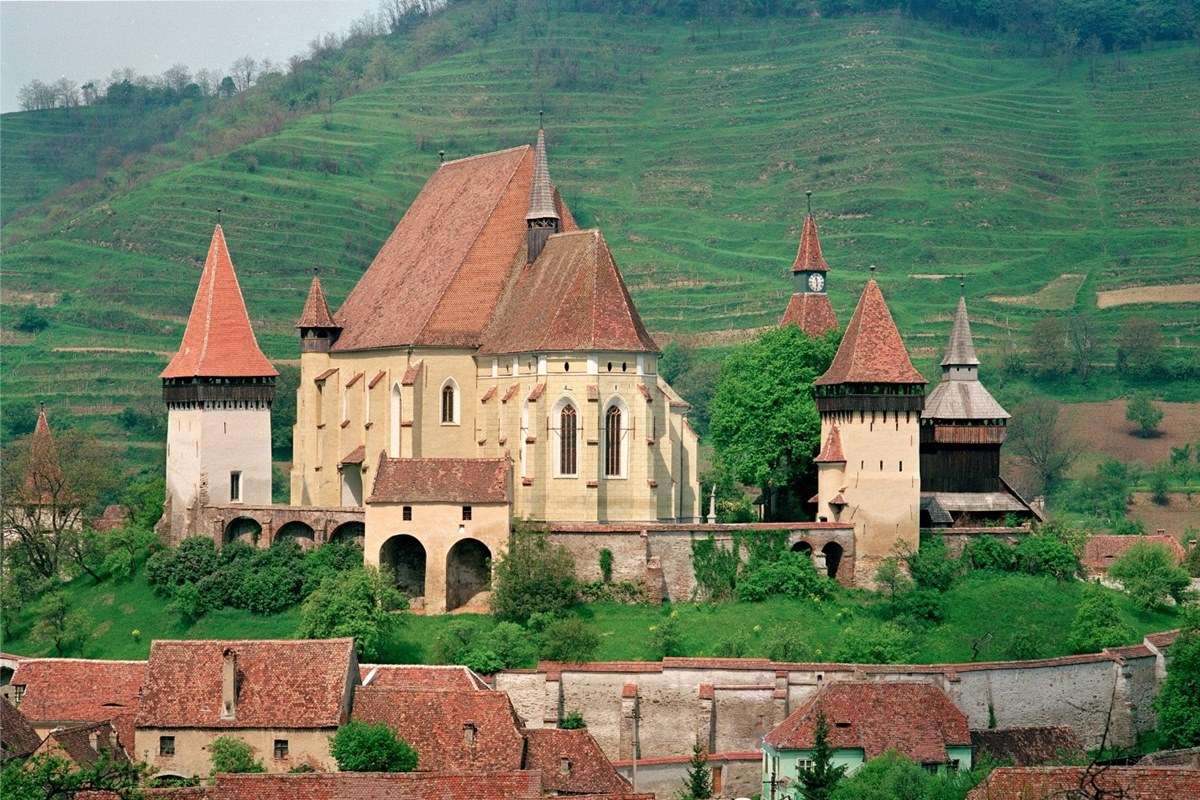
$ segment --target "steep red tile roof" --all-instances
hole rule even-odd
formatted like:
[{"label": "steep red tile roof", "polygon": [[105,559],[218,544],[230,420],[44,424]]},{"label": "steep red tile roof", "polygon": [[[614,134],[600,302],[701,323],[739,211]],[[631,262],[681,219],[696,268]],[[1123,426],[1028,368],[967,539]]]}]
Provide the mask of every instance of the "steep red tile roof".
[{"label": "steep red tile roof", "polygon": [[[119,742],[117,731],[110,722],[98,722],[84,725],[57,729],[50,732],[38,748],[37,755],[51,755],[67,759],[82,768],[97,762],[102,753],[107,753],[112,761],[129,762],[129,758],[126,745],[133,742]],[[93,736],[95,743],[93,748]]]},{"label": "steep red tile roof", "polygon": [[[228,640],[156,641],[152,644],[141,705],[137,717],[137,727],[244,728],[250,727],[307,728],[332,728],[345,721],[343,703],[350,681],[358,678],[352,638],[322,640]],[[221,719],[224,654],[227,649],[235,651],[239,685],[234,719]]]},{"label": "steep red tile roof", "polygon": [[21,661],[11,679],[12,684],[25,686],[19,709],[34,724],[52,723],[61,724],[105,721],[137,710],[140,691],[146,674],[147,661],[104,661],[100,660],[48,658]]},{"label": "steep red tile roof", "polygon": [[539,774],[531,771],[482,772],[457,771],[441,773],[420,772],[404,773],[355,773],[349,772],[290,774],[220,774],[207,797],[211,800],[540,800],[542,793]]},{"label": "steep red tile roof", "polygon": [[344,464],[362,464],[365,459],[365,445],[359,445],[344,456],[339,463]]},{"label": "steep red tile roof", "polygon": [[793,294],[779,324],[783,326],[793,323],[814,338],[838,327],[837,318],[826,293],[818,293],[798,292]]},{"label": "steep red tile roof", "polygon": [[220,225],[216,225],[192,308],[180,347],[160,376],[164,378],[209,377],[273,377],[279,374],[260,350],[250,322],[236,273]]},{"label": "steep red tile roof", "polygon": [[452,691],[395,689],[366,686],[356,692],[353,717],[361,721],[386,724],[417,751],[419,757],[418,770],[430,771],[457,769],[488,772],[520,769],[524,746],[519,722],[506,693],[493,691]]},{"label": "steep red tile roof", "polygon": [[382,665],[362,664],[359,669],[363,686],[397,689],[456,690],[490,690],[490,687],[468,668],[463,666],[393,665],[388,664]]},{"label": "steep red tile roof", "polygon": [[836,423],[832,425],[829,435],[819,453],[814,460],[815,463],[846,463],[846,458],[842,446],[839,427]]},{"label": "steep red tile roof", "polygon": [[1182,562],[1186,553],[1180,542],[1173,536],[1164,534],[1130,535],[1115,535],[1101,534],[1088,537],[1085,541],[1081,561],[1086,571],[1093,574],[1105,573],[1111,566],[1133,546],[1143,543],[1161,545],[1169,551],[1177,564]]},{"label": "steep red tile roof", "polygon": [[407,366],[401,378],[401,384],[407,386],[414,385],[423,368],[423,360],[419,360]]},{"label": "steep red tile roof", "polygon": [[824,712],[830,728],[829,739],[833,748],[861,748],[868,760],[892,749],[917,762],[946,762],[948,745],[971,745],[971,739],[966,718],[939,687],[923,682],[867,682],[853,681],[830,684],[801,706],[765,737],[765,742],[778,749],[809,749],[813,747],[818,709]]},{"label": "steep red tile roof", "polygon": [[1169,767],[1113,766],[1094,768],[1088,774],[1085,767],[1061,766],[1057,767],[1004,767],[993,770],[986,780],[968,793],[967,800],[1040,800],[1044,798],[1065,796],[1071,790],[1103,791],[1105,797],[1119,797],[1123,800],[1177,800],[1200,797],[1200,770]]},{"label": "steep red tile roof", "polygon": [[531,729],[526,732],[527,747],[524,768],[541,771],[544,790],[566,794],[591,794],[622,793],[631,791],[631,785],[618,774],[588,730],[566,730],[549,728]]},{"label": "steep red tile roof", "polygon": [[507,353],[537,351],[602,350],[657,352],[658,347],[644,327],[606,242],[597,229],[552,234],[536,261],[518,270],[499,303],[494,319],[484,334],[481,351],[487,353]]},{"label": "steep red tile roof", "polygon": [[849,323],[844,336],[829,370],[813,383],[817,385],[848,383],[877,383],[922,384],[926,381],[912,364],[902,339],[876,281],[872,278],[866,285]]},{"label": "steep red tile roof", "polygon": [[53,433],[49,425],[44,405],[39,410],[34,430],[29,439],[29,458],[24,484],[24,491],[21,501],[31,503],[41,502],[51,504],[68,500],[74,496],[67,485],[63,474]]},{"label": "steep red tile roof", "polygon": [[34,752],[42,741],[23,714],[4,697],[0,697],[0,762],[13,757],[23,758]]},{"label": "steep red tile roof", "polygon": [[307,298],[300,317],[296,324],[296,328],[337,328],[329,309],[325,294],[318,276],[314,275]]},{"label": "steep red tile roof", "polygon": [[817,225],[813,216],[809,213],[805,218],[797,254],[793,264],[793,272],[812,271],[828,271],[828,265],[823,257],[818,235]]},{"label": "steep red tile roof", "polygon": [[1041,726],[975,730],[971,731],[972,744],[975,748],[975,759],[985,755],[994,762],[1011,763],[1017,766],[1029,766],[1083,755],[1084,749],[1079,737],[1069,726]]},{"label": "steep red tile roof", "polygon": [[509,488],[510,462],[506,459],[434,458],[390,458],[382,454],[369,503],[408,502],[497,503],[509,502]]}]

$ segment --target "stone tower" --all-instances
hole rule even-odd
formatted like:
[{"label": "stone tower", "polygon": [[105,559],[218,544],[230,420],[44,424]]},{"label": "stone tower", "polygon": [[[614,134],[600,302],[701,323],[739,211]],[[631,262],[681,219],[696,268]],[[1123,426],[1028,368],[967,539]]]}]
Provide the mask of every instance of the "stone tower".
[{"label": "stone tower", "polygon": [[818,520],[852,522],[855,529],[855,581],[861,585],[872,585],[876,567],[900,542],[915,549],[919,544],[920,490],[919,432],[925,380],[912,364],[876,280],[867,283],[829,370],[814,382],[815,400],[822,419],[822,451],[815,460],[818,468]]},{"label": "stone tower", "polygon": [[176,544],[187,536],[206,533],[194,530],[192,510],[204,505],[248,504],[266,505],[271,503],[271,407],[278,373],[258,347],[221,226],[216,225],[180,349],[161,374],[164,400],[168,409],[165,510],[163,521],[169,543]]},{"label": "stone tower", "polygon": [[828,265],[823,257],[816,224],[810,208],[805,218],[799,248],[792,268],[794,291],[779,325],[795,324],[811,336],[818,337],[839,326],[827,294]]},{"label": "stone tower", "polygon": [[[327,398],[325,383],[331,376],[329,370],[331,349],[343,329],[333,320],[319,276],[314,274],[306,301],[296,326],[301,338],[301,376],[315,376],[314,381],[297,387],[297,413],[293,431],[293,465],[289,480],[291,503],[297,505],[311,505],[314,497],[305,494],[303,463],[320,463],[322,438],[319,429],[314,436],[303,428],[301,408],[315,409],[315,422],[321,426],[324,421],[325,405],[333,399]],[[324,476],[329,480],[338,480],[338,475]],[[358,498],[361,502],[361,483]]]}]

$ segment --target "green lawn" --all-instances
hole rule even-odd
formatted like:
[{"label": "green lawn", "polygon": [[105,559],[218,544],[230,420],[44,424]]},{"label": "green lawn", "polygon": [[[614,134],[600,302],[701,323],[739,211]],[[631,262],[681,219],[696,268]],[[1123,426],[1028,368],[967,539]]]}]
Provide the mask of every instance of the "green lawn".
[{"label": "green lawn", "polygon": [[[669,613],[676,613],[687,656],[719,655],[721,637],[745,632],[750,640],[746,656],[766,656],[770,637],[786,627],[803,631],[811,644],[811,660],[828,660],[844,626],[856,618],[877,615],[866,592],[841,590],[835,600],[822,604],[779,599],[762,603],[676,604],[662,608],[604,603],[583,606],[578,612],[596,626],[602,637],[597,660],[654,660],[650,631]],[[1083,585],[1020,575],[977,574],[960,580],[946,595],[948,615],[944,623],[920,630],[916,635],[917,663],[971,661],[972,640],[982,639],[977,660],[1003,660],[1012,637],[1019,631],[1033,631],[1046,648],[1044,657],[1066,654],[1065,641]],[[183,625],[150,590],[140,572],[127,582],[97,584],[89,578],[76,579],[65,588],[74,607],[90,615],[92,632],[83,648],[69,655],[97,658],[145,658],[153,638],[293,638],[300,619],[297,608],[278,615],[260,615],[229,609],[210,614],[192,626]],[[439,632],[460,617],[408,617],[398,636],[387,644],[382,660],[399,663],[431,663],[432,642]],[[1118,595],[1123,617],[1137,635],[1129,643],[1136,643],[1144,633],[1169,629],[1177,624],[1173,613],[1138,613],[1123,596]],[[3,651],[27,655],[48,655],[50,650],[29,640],[30,615],[28,611],[14,629],[6,632]]]}]

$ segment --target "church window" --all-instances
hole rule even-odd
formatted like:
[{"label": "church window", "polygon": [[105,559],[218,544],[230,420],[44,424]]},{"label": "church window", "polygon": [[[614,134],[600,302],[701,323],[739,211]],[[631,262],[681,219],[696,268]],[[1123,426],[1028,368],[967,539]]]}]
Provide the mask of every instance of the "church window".
[{"label": "church window", "polygon": [[627,362],[622,362],[621,368],[623,373],[627,371]]},{"label": "church window", "polygon": [[230,474],[230,502],[240,502],[242,498],[241,485],[241,479],[242,475],[240,471],[232,471]]},{"label": "church window", "polygon": [[607,370],[608,372],[612,372],[613,368],[613,363],[611,362],[607,362]]},{"label": "church window", "polygon": [[569,372],[570,370],[570,362],[568,361],[564,361],[563,368],[564,368],[564,372]]},{"label": "church window", "polygon": [[573,405],[567,403],[560,412],[559,447],[559,474],[566,476],[576,475],[577,471],[577,412]]},{"label": "church window", "polygon": [[459,399],[454,380],[451,378],[444,383],[441,392],[441,420],[442,424],[458,424],[459,420]]},{"label": "church window", "polygon": [[615,405],[608,407],[605,417],[605,475],[614,477],[622,475],[622,433],[621,429],[622,417],[621,409]]}]

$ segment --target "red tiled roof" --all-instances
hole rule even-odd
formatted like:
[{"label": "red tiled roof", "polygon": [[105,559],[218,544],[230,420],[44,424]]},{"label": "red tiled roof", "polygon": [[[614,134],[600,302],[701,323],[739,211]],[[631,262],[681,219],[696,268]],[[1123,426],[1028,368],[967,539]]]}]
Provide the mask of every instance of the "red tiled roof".
[{"label": "red tiled roof", "polygon": [[793,323],[814,338],[838,327],[837,318],[826,293],[797,292],[793,294],[779,324],[783,326]]},{"label": "red tiled roof", "polygon": [[[100,757],[102,752],[107,753],[112,760],[123,762],[129,761],[126,745],[132,742],[118,742],[118,733],[110,722],[97,722],[84,725],[57,729],[49,733],[38,749],[38,755],[51,755],[64,758],[78,766],[85,767],[95,763]],[[95,739],[95,748],[92,744],[93,735]]]},{"label": "red tiled roof", "polygon": [[453,691],[396,689],[365,686],[356,691],[353,717],[364,722],[383,722],[418,752],[418,769],[425,771],[460,769],[491,772],[520,769],[524,747],[519,722],[506,693],[493,691]]},{"label": "red tiled roof", "polygon": [[912,364],[902,339],[876,281],[872,278],[867,284],[860,298],[829,370],[815,381],[815,385],[824,385],[846,383],[877,383],[922,384],[926,381]]},{"label": "red tiled roof", "polygon": [[1011,763],[1017,766],[1029,766],[1083,755],[1084,748],[1077,734],[1068,726],[1042,726],[976,730],[970,731],[977,759],[986,754],[994,763]]},{"label": "red tiled roof", "polygon": [[29,439],[29,458],[21,501],[33,503],[42,502],[49,504],[69,500],[73,495],[66,483],[58,456],[57,446],[48,420],[44,406],[40,406],[34,430]]},{"label": "red tiled roof", "polygon": [[846,458],[844,454],[840,437],[840,431],[838,426],[835,422],[831,428],[830,433],[816,458],[814,460],[815,463],[846,463]]},{"label": "red tiled roof", "polygon": [[92,520],[91,525],[92,529],[99,532],[105,532],[118,529],[124,527],[129,521],[129,515],[126,509],[122,506],[118,504],[111,504],[106,506],[100,517]]},{"label": "red tiled roof", "polygon": [[180,347],[160,376],[164,378],[209,377],[273,377],[279,374],[259,349],[248,315],[240,287],[221,227],[216,225],[192,308]]},{"label": "red tiled roof", "polygon": [[[137,727],[243,728],[272,727],[297,729],[334,727],[344,722],[343,703],[350,681],[357,677],[352,638],[321,640],[230,640],[156,641],[152,644],[141,705],[137,717]],[[221,719],[224,654],[228,648],[235,652],[239,686],[233,719]]]},{"label": "red tiled roof", "polygon": [[823,257],[818,235],[817,225],[813,216],[809,213],[805,218],[797,254],[793,264],[793,272],[812,271],[828,271],[828,265]]},{"label": "red tiled roof", "polygon": [[0,761],[14,757],[23,758],[34,752],[40,744],[40,738],[23,714],[4,697],[0,696]]},{"label": "red tiled roof", "polygon": [[146,661],[113,661],[48,658],[21,661],[11,680],[12,684],[26,686],[20,705],[21,713],[34,724],[100,722],[136,711],[147,667]]},{"label": "red tiled roof", "polygon": [[490,690],[486,683],[465,666],[386,665],[362,664],[360,668],[360,675],[364,685],[382,688],[401,689],[454,690]]},{"label": "red tiled roof", "polygon": [[[986,780],[968,793],[967,800],[1039,800],[1052,797],[1065,797],[1068,791],[1086,789],[1090,792],[1101,791],[1105,797],[1119,797],[1123,800],[1177,800],[1200,797],[1200,770],[1170,767],[1114,766],[1088,768],[1076,766],[1051,767],[1003,767],[993,770]],[[1086,796],[1100,796],[1090,793]]]},{"label": "red tiled roof", "polygon": [[1109,567],[1135,545],[1144,543],[1161,545],[1169,551],[1177,564],[1182,562],[1186,554],[1184,548],[1174,536],[1164,534],[1130,535],[1114,535],[1102,534],[1088,537],[1085,542],[1081,559],[1086,571],[1095,574],[1108,572]]},{"label": "red tiled roof", "polygon": [[365,445],[359,445],[344,456],[341,460],[340,464],[362,464],[365,459]]},{"label": "red tiled roof", "polygon": [[517,271],[497,307],[495,317],[483,336],[481,351],[487,353],[506,353],[538,351],[597,350],[657,352],[658,347],[643,325],[607,244],[597,229],[561,233],[550,236],[537,260]]},{"label": "red tiled roof", "polygon": [[300,317],[296,324],[296,328],[337,328],[329,309],[328,303],[318,276],[314,275],[307,298]]},{"label": "red tiled roof", "polygon": [[389,458],[382,453],[369,503],[421,502],[476,503],[508,503],[510,464],[507,459],[428,458]]},{"label": "red tiled roof", "polygon": [[594,793],[598,794],[630,792],[631,788],[628,782],[618,774],[588,730],[569,730],[542,728],[527,730],[526,735],[527,744],[524,768],[541,771],[544,791],[571,794]]},{"label": "red tiled roof", "polygon": [[423,368],[423,360],[420,360],[407,366],[401,380],[401,384],[407,386],[414,385]]},{"label": "red tiled roof", "polygon": [[442,773],[419,772],[405,773],[354,773],[350,772],[291,774],[220,774],[209,794],[210,800],[540,800],[542,794],[539,774],[531,771],[478,772],[457,771]]},{"label": "red tiled roof", "polygon": [[872,682],[850,681],[830,684],[801,706],[765,737],[764,741],[777,749],[812,749],[818,710],[823,711],[829,724],[829,741],[833,748],[861,748],[868,760],[892,749],[917,762],[947,762],[947,745],[971,745],[971,739],[966,718],[939,687],[926,682]]}]

